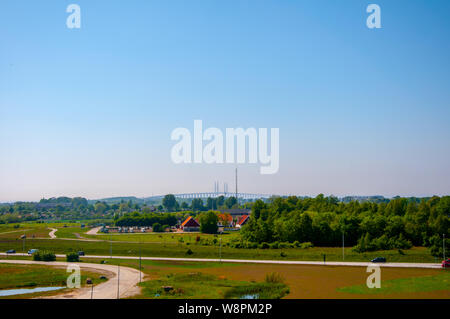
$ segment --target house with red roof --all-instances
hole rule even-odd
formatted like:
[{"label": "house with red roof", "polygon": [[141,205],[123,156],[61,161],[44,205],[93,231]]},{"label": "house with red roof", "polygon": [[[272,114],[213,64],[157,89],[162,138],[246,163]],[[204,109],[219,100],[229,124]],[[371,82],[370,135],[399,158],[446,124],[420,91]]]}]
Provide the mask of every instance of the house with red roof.
[{"label": "house with red roof", "polygon": [[198,221],[196,220],[191,216],[190,216],[181,224],[180,229],[184,231],[185,232],[192,232],[199,231],[200,229],[200,225]]},{"label": "house with red roof", "polygon": [[236,227],[239,228],[240,228],[247,223],[250,217],[249,215],[243,215],[243,217],[242,215],[236,224]]}]

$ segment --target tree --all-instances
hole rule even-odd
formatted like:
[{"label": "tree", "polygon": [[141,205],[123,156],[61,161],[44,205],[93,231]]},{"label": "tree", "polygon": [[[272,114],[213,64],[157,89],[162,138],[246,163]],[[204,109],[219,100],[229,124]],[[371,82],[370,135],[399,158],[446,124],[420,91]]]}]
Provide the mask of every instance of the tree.
[{"label": "tree", "polygon": [[204,206],[203,201],[201,198],[196,198],[192,200],[192,202],[191,207],[193,211],[202,211],[204,210]]},{"label": "tree", "polygon": [[164,230],[160,223],[154,223],[152,227],[153,232],[163,232]]},{"label": "tree", "polygon": [[212,211],[208,211],[199,215],[200,231],[203,233],[213,234],[217,233],[218,227],[217,222],[218,224],[218,216]]},{"label": "tree", "polygon": [[227,208],[231,209],[236,203],[237,205],[237,201],[235,197],[229,197],[225,200],[224,204]]},{"label": "tree", "polygon": [[94,206],[95,211],[98,213],[102,214],[106,211],[107,207],[104,203],[100,202],[97,202]]},{"label": "tree", "polygon": [[169,212],[174,211],[177,205],[177,202],[175,196],[172,194],[167,194],[169,195],[165,195],[162,201],[162,204],[167,211]]},{"label": "tree", "polygon": [[211,210],[216,209],[217,209],[217,205],[216,200],[210,197],[208,197],[207,200],[206,204],[206,208]]}]

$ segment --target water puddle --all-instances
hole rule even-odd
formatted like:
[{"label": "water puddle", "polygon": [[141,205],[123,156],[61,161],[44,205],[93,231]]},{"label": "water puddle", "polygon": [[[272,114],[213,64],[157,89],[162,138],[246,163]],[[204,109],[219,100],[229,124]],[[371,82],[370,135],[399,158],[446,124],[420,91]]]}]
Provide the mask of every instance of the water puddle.
[{"label": "water puddle", "polygon": [[24,289],[16,289],[0,290],[0,297],[3,296],[9,296],[27,294],[35,293],[40,292],[45,292],[58,290],[66,288],[67,287],[36,287],[38,288]]}]

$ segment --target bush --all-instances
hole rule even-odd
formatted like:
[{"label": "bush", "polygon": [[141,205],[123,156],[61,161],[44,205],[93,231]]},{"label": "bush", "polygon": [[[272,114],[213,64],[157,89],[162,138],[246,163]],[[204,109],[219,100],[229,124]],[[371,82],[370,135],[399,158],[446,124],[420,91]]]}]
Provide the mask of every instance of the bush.
[{"label": "bush", "polygon": [[152,227],[152,231],[155,232],[162,232],[164,231],[160,223],[154,223]]},{"label": "bush", "polygon": [[49,251],[39,251],[33,254],[33,260],[36,261],[45,261],[47,262],[56,260],[56,257],[54,253]]},{"label": "bush", "polygon": [[194,252],[190,249],[189,248],[186,252],[187,255],[192,255],[193,253]]},{"label": "bush", "polygon": [[297,241],[294,241],[293,245],[296,247],[300,247],[300,242],[296,240]]},{"label": "bush", "polygon": [[269,243],[269,248],[273,249],[277,249],[279,248],[279,244],[278,242],[274,242],[270,244]]},{"label": "bush", "polygon": [[300,247],[303,249],[313,248],[315,246],[310,242],[303,242],[305,243],[301,243]]},{"label": "bush", "polygon": [[285,252],[281,252],[280,255],[282,257],[287,257],[287,254]]},{"label": "bush", "polygon": [[265,242],[261,243],[258,247],[261,249],[268,249],[269,248],[269,244]]},{"label": "bush", "polygon": [[412,243],[404,238],[401,233],[398,237],[388,238],[385,234],[378,238],[371,239],[370,234],[365,234],[367,235],[361,237],[358,241],[357,245],[353,247],[353,251],[360,253],[371,251],[384,250],[397,249],[401,250],[402,249],[408,249],[412,248]]},{"label": "bush", "polygon": [[74,252],[71,252],[67,254],[66,257],[67,262],[79,262],[79,257],[78,253]]},{"label": "bush", "polygon": [[292,246],[288,243],[283,242],[279,244],[279,248],[282,249],[289,248]]},{"label": "bush", "polygon": [[278,272],[274,272],[272,273],[266,274],[265,278],[265,282],[270,283],[284,283],[284,279],[281,274],[277,273]]}]

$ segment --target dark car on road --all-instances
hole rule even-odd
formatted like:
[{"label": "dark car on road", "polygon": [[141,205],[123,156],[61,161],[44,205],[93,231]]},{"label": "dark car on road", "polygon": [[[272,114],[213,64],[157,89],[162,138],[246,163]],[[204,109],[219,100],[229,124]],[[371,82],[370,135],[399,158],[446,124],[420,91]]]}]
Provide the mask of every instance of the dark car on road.
[{"label": "dark car on road", "polygon": [[370,261],[373,263],[384,263],[386,262],[386,258],[382,257],[377,257],[373,259]]},{"label": "dark car on road", "polygon": [[13,249],[6,251],[6,254],[14,254],[17,252]]},{"label": "dark car on road", "polygon": [[442,262],[442,267],[445,268],[450,267],[450,258],[448,259],[447,259],[443,261]]},{"label": "dark car on road", "polygon": [[85,255],[84,251],[79,251],[78,254],[80,256],[85,256]]}]

